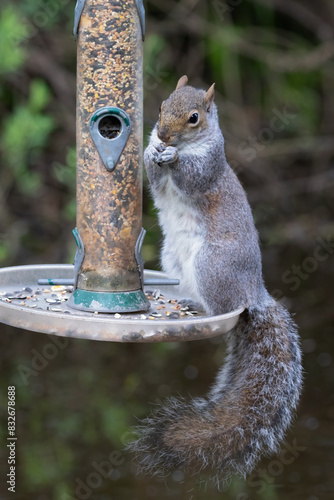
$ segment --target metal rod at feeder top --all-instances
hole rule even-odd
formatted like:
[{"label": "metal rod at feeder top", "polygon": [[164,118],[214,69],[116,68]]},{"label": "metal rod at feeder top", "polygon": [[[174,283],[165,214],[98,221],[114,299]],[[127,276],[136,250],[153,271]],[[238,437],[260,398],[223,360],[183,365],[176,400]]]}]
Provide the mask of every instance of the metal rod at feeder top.
[{"label": "metal rod at feeder top", "polygon": [[77,229],[84,252],[76,279],[76,289],[70,306],[83,309],[104,311],[104,293],[113,294],[115,307],[110,309],[110,296],[105,312],[143,310],[148,309],[148,303],[142,290],[142,266],[140,254],[140,244],[142,225],[142,161],[143,95],[142,90],[143,28],[142,9],[138,7],[142,2],[111,0],[86,0],[78,27],[77,92]]}]

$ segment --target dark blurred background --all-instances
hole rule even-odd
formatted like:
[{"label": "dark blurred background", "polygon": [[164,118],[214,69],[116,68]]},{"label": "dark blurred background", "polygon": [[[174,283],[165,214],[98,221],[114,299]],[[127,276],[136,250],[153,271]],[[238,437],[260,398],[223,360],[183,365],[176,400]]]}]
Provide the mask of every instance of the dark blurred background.
[{"label": "dark blurred background", "polygon": [[[187,74],[192,85],[205,88],[216,81],[216,97],[229,160],[246,188],[260,235],[267,288],[292,311],[299,326],[304,354],[305,387],[296,422],[287,436],[288,464],[274,457],[263,460],[257,470],[258,477],[236,479],[223,491],[178,471],[165,480],[138,475],[132,457],[123,451],[129,428],[149,412],[152,405],[171,395],[204,395],[224,357],[224,342],[220,339],[182,344],[134,345],[75,340],[61,343],[57,338],[0,325],[1,389],[1,489],[0,498],[47,500],[144,500],[167,498],[194,500],[211,499],[242,500],[330,500],[334,498],[333,296],[334,228],[333,215],[334,157],[334,6],[332,1],[260,0],[175,0],[164,1],[152,0],[145,2],[147,27],[144,64],[145,142],[157,117],[160,102],[170,94],[180,76]],[[76,47],[72,35],[75,1],[63,0],[36,0],[0,2],[0,267],[42,263],[72,263],[76,244],[70,232],[75,225],[75,115]],[[17,494],[8,493],[5,482],[8,470],[5,440],[7,433],[7,385],[16,385],[17,397],[18,457]],[[144,227],[148,230],[143,249],[146,268],[157,269],[161,236],[145,180],[144,191]],[[45,353],[52,352],[51,343],[58,354],[45,362]]]}]

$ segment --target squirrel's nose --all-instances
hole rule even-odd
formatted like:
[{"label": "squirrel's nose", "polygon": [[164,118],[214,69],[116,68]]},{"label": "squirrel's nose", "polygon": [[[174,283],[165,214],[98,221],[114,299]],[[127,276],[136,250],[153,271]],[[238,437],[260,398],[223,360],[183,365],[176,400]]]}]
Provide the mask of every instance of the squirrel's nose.
[{"label": "squirrel's nose", "polygon": [[170,135],[167,128],[165,127],[163,127],[158,130],[158,137],[162,142],[167,143],[170,139]]}]

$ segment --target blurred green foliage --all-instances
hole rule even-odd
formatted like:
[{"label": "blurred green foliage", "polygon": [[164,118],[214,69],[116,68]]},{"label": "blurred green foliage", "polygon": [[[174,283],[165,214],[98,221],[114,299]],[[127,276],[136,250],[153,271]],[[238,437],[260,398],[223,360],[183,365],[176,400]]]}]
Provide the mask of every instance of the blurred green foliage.
[{"label": "blurred green foliage", "polygon": [[1,55],[0,66],[0,76],[7,73],[18,70],[24,63],[26,56],[25,49],[19,45],[25,38],[23,31],[17,36],[13,34],[17,31],[17,26],[20,26],[21,22],[20,11],[12,5],[7,5],[1,9],[0,26],[0,51]]},{"label": "blurred green foliage", "polygon": [[[39,334],[17,331],[1,325],[0,352],[2,375],[1,407],[5,408],[6,385],[17,384],[19,440],[19,500],[74,500],[78,478],[87,486],[90,473],[96,472],[92,463],[106,461],[113,451],[121,452],[124,462],[86,497],[95,500],[146,500],[157,497],[191,500],[213,499],[241,500],[325,498],[329,490],[322,489],[328,480],[328,461],[320,443],[327,441],[327,422],[331,422],[334,414],[332,393],[329,386],[320,391],[321,382],[333,380],[333,365],[320,366],[318,355],[329,350],[333,314],[329,299],[333,294],[333,269],[327,262],[320,263],[317,272],[309,273],[295,293],[283,279],[284,273],[312,255],[317,237],[329,238],[333,235],[334,79],[334,14],[329,2],[249,0],[237,1],[209,0],[178,0],[167,2],[148,0],[145,4],[147,15],[147,32],[144,50],[145,145],[158,115],[159,103],[170,94],[180,76],[187,74],[192,85],[207,88],[215,80],[217,103],[229,161],[241,178],[252,205],[262,244],[265,275],[269,290],[275,289],[295,312],[304,338],[311,341],[305,355],[305,369],[311,376],[300,412],[300,423],[293,431],[299,442],[309,443],[308,415],[316,416],[321,424],[315,449],[308,443],[308,451],[278,477],[271,477],[263,492],[241,479],[236,479],[226,491],[218,493],[212,485],[200,487],[194,485],[194,479],[175,475],[167,480],[136,475],[132,459],[122,451],[129,427],[150,411],[149,401],[156,404],[169,395],[204,394],[221,362],[225,348],[213,341],[184,344],[161,344],[149,346],[115,345],[72,340],[44,370],[32,376],[25,383],[17,368],[23,365],[31,369],[35,348],[39,353],[50,340]],[[76,46],[72,37],[74,2],[63,0],[17,0],[0,5],[0,265],[72,262],[75,246],[71,233],[75,220],[75,75]],[[161,235],[145,177],[143,225],[147,231],[142,252],[148,268],[157,268]],[[198,374],[193,380],[187,377],[186,366],[196,367]],[[272,126],[276,116],[282,116],[280,130]],[[321,470],[314,474],[313,449],[318,451],[314,460]],[[0,420],[0,435],[5,438],[6,428]],[[324,398],[330,402],[328,412],[324,407]]]},{"label": "blurred green foliage", "polygon": [[31,82],[27,102],[23,105],[16,105],[11,114],[6,121],[2,134],[1,145],[3,153],[3,160],[8,168],[10,168],[17,181],[18,189],[27,196],[32,195],[37,195],[39,190],[42,186],[42,179],[39,173],[29,169],[29,164],[34,162],[34,159],[39,155],[41,150],[47,145],[47,141],[55,125],[53,117],[44,113],[44,109],[50,99],[50,92],[45,82],[41,80],[36,79]]}]

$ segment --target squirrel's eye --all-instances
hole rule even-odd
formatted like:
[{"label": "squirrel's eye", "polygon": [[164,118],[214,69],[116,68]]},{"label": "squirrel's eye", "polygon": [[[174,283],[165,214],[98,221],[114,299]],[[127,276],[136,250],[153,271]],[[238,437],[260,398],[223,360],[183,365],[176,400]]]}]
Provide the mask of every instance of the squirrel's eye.
[{"label": "squirrel's eye", "polygon": [[199,118],[198,113],[193,113],[190,117],[188,121],[188,122],[192,124],[196,124],[197,123]]},{"label": "squirrel's eye", "polygon": [[161,104],[159,107],[159,113],[161,113]]}]

